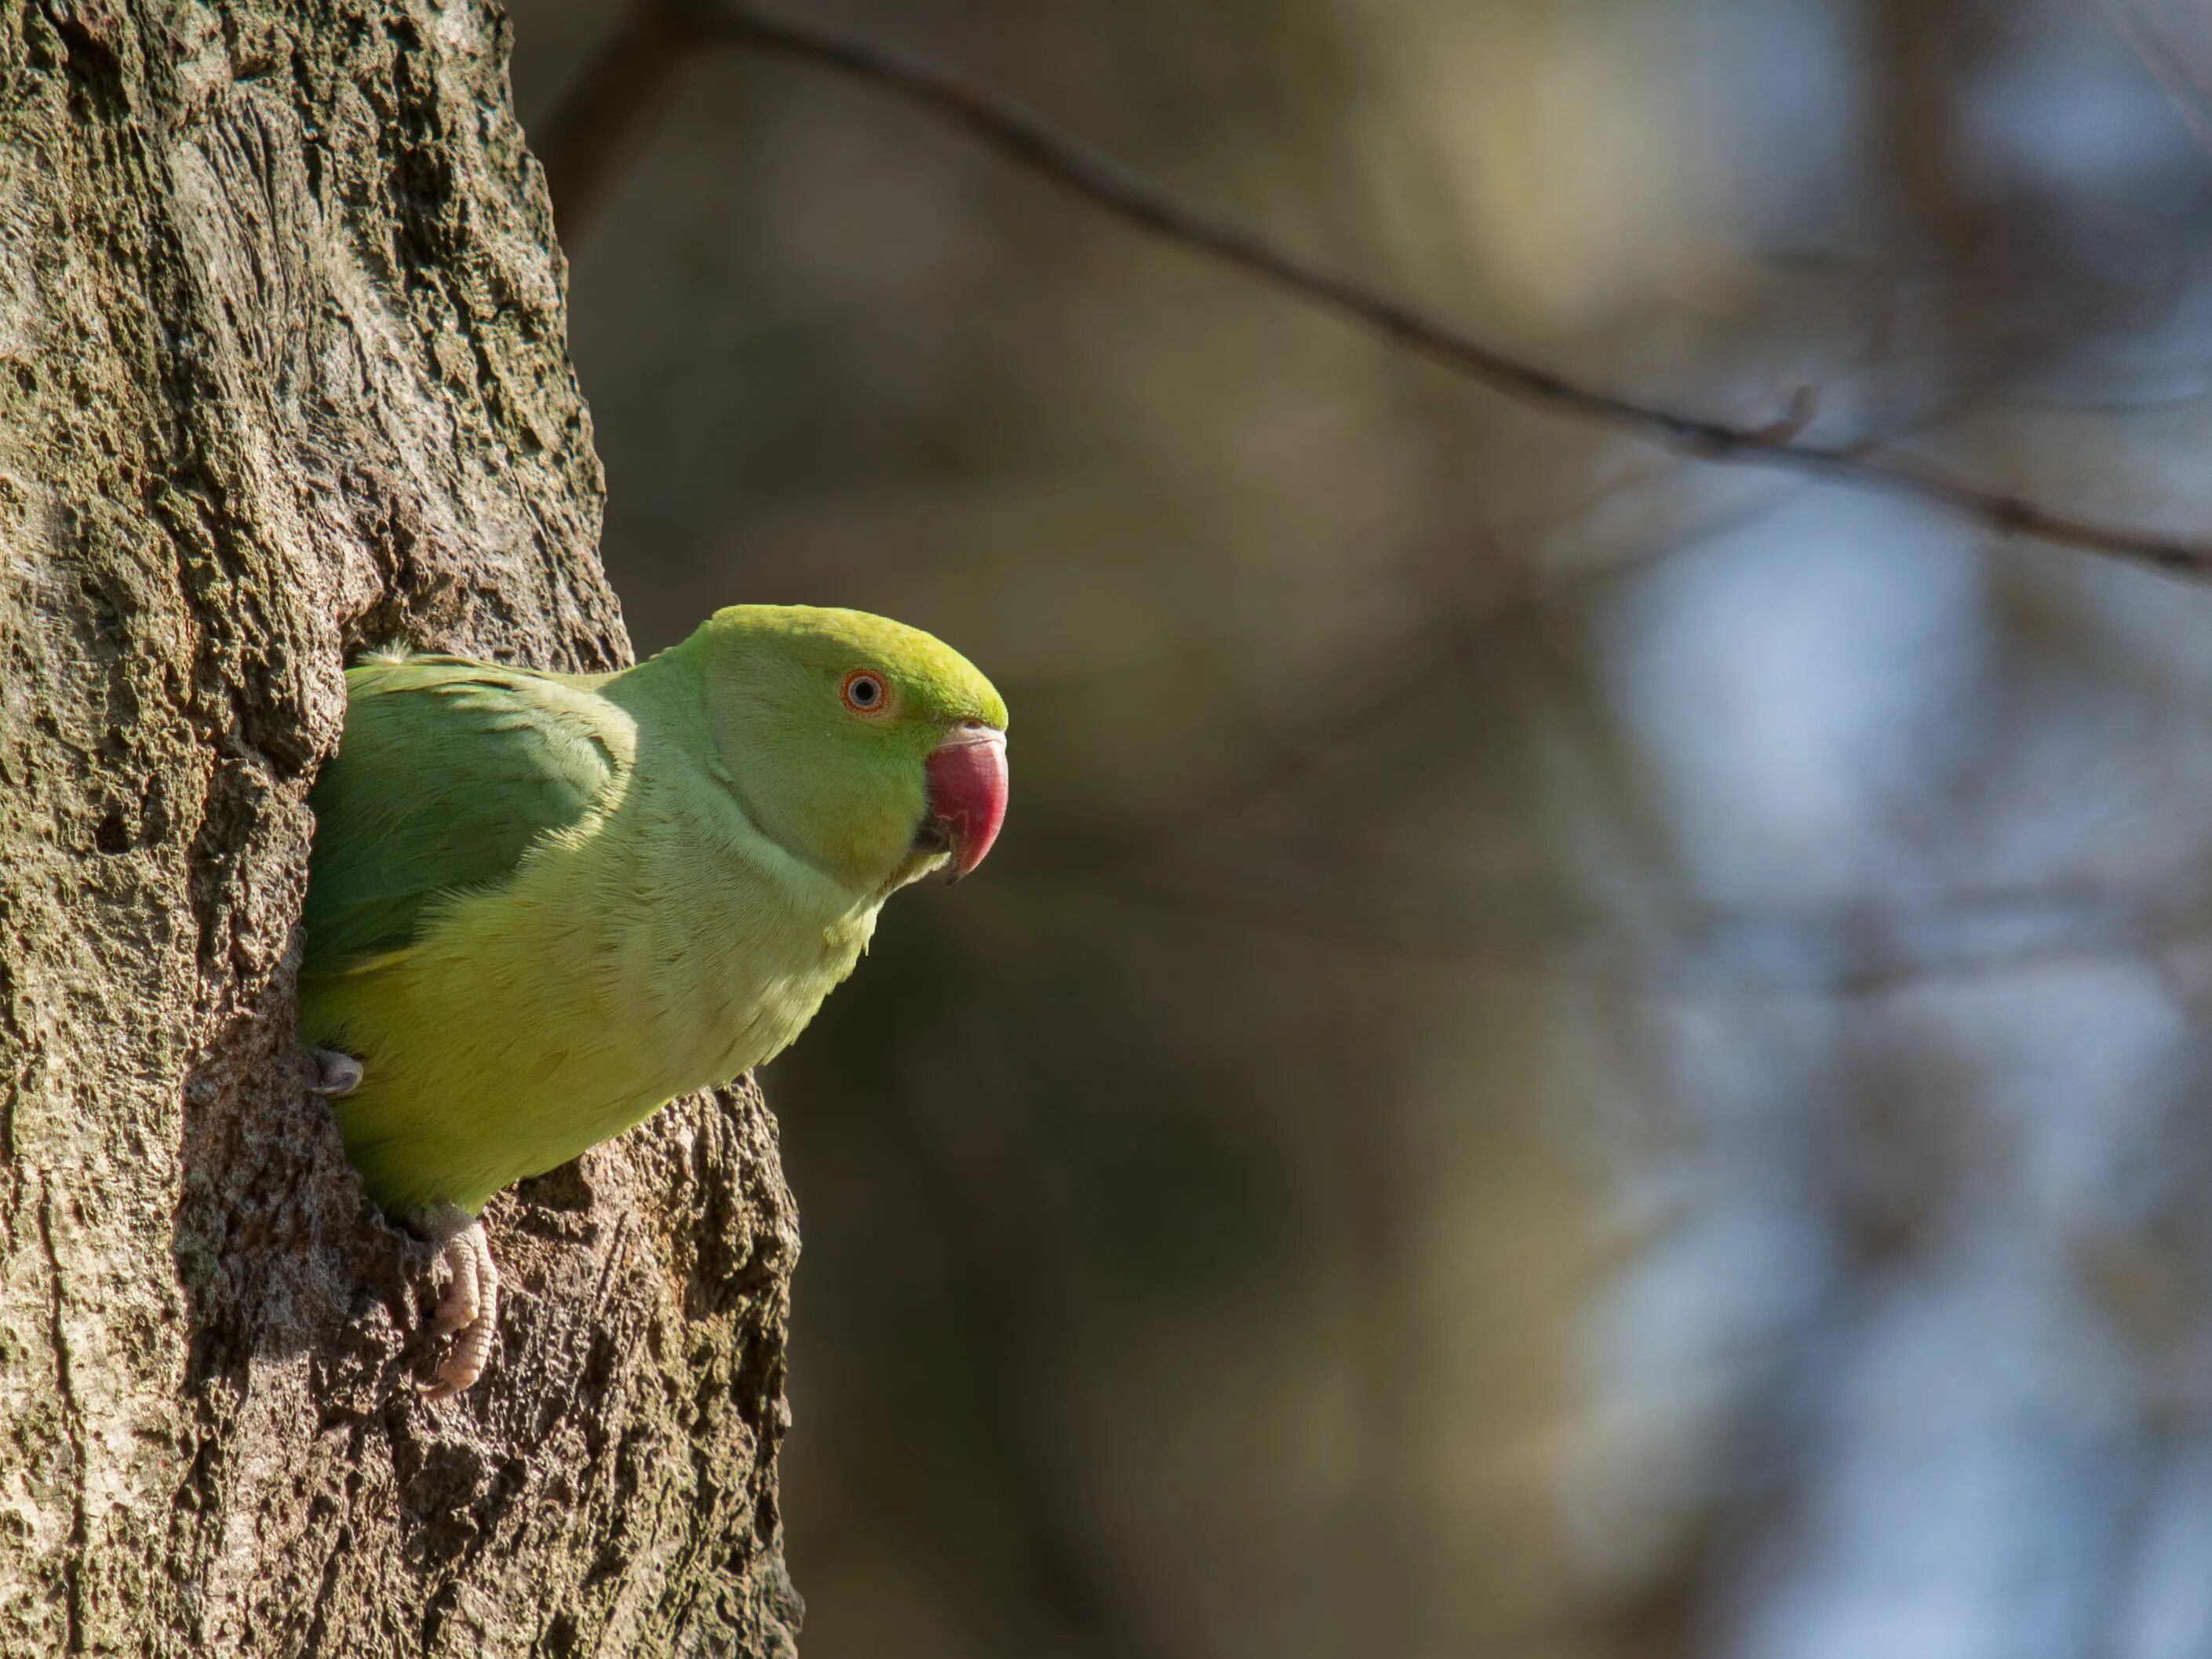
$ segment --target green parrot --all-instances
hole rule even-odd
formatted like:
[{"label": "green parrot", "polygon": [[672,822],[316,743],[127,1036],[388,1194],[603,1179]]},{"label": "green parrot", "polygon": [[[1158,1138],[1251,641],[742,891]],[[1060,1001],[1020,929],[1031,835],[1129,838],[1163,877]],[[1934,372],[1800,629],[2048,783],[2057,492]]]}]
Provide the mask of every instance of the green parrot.
[{"label": "green parrot", "polygon": [[687,640],[619,674],[553,674],[441,655],[374,659],[350,670],[342,746],[317,781],[299,1021],[369,1195],[442,1248],[451,1274],[432,1325],[454,1339],[428,1393],[457,1394],[482,1375],[495,1326],[498,1278],[477,1215],[492,1194],[624,1131],[679,1095],[732,1079],[791,1044],[864,951],[889,895],[929,872],[965,876],[988,852],[1006,809],[1006,705],[975,666],[928,634],[863,612],[804,607],[737,606],[718,611]]}]

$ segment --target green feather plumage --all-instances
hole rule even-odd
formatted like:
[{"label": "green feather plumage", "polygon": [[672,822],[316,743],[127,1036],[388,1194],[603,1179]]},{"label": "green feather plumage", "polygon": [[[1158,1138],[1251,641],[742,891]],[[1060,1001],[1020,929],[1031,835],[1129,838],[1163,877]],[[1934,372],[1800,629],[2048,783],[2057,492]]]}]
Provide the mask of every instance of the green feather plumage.
[{"label": "green feather plumage", "polygon": [[[471,1212],[511,1181],[551,1168],[690,1090],[729,1079],[787,1046],[862,953],[889,893],[944,862],[915,839],[927,810],[926,757],[952,725],[1006,725],[1004,703],[973,665],[926,634],[858,612],[738,606],[717,614],[686,642],[618,675],[564,676],[436,656],[370,662],[349,672],[345,733],[310,798],[317,816],[301,988],[302,1036],[363,1060],[363,1082],[336,1103],[349,1151],[374,1197],[395,1212],[449,1203]],[[848,719],[836,699],[840,676],[862,665],[886,677],[898,705],[880,720]]]}]

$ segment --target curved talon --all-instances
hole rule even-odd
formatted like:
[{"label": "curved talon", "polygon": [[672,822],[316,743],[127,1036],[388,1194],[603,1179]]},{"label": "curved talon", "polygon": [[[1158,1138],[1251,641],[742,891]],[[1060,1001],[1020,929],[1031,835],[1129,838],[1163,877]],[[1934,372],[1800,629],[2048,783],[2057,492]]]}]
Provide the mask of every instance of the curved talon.
[{"label": "curved talon", "polygon": [[346,1095],[359,1085],[365,1073],[363,1064],[359,1059],[334,1049],[316,1048],[309,1050],[317,1072],[317,1081],[309,1086],[309,1093],[327,1097]]},{"label": "curved talon", "polygon": [[425,1400],[440,1401],[468,1389],[481,1376],[488,1362],[496,1328],[500,1279],[482,1224],[472,1220],[447,1241],[443,1256],[452,1275],[429,1323],[435,1335],[453,1334],[454,1343],[439,1366],[434,1381],[422,1385]]}]

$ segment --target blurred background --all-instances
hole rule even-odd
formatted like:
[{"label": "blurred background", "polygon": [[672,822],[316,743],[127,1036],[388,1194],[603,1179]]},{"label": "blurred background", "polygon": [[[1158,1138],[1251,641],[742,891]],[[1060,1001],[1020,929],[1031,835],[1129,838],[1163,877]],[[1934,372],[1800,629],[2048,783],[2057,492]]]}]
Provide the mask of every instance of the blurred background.
[{"label": "blurred background", "polygon": [[[851,604],[927,626],[983,665],[1013,708],[1014,813],[980,879],[900,899],[862,970],[768,1079],[804,1222],[783,1492],[809,1659],[1157,1659],[1705,1655],[1808,1659],[2212,1654],[2212,592],[2073,551],[2012,542],[1906,501],[1699,460],[1513,404],[1115,222],[876,94],[795,64],[716,51],[668,69],[653,120],[561,215],[576,357],[611,492],[604,550],[641,653],[738,599]],[[816,9],[998,86],[1199,202],[1549,363],[1744,422],[1810,408],[1813,440],[1893,446],[2056,505],[2183,531],[2212,519],[2212,0],[854,0]],[[604,0],[512,0],[517,100],[542,153],[623,14]]]}]

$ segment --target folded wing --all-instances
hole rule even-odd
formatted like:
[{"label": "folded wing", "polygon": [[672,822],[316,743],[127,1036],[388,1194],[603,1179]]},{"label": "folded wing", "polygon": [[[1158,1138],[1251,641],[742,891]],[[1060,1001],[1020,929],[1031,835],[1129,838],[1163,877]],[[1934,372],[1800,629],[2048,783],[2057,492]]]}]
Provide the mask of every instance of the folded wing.
[{"label": "folded wing", "polygon": [[634,755],[634,734],[626,716],[580,681],[451,658],[428,656],[371,663],[348,672],[348,715],[340,753],[324,770],[310,798],[318,821],[307,911],[306,974],[332,973],[413,943],[446,898],[503,884],[533,842],[574,825],[618,794]]}]

